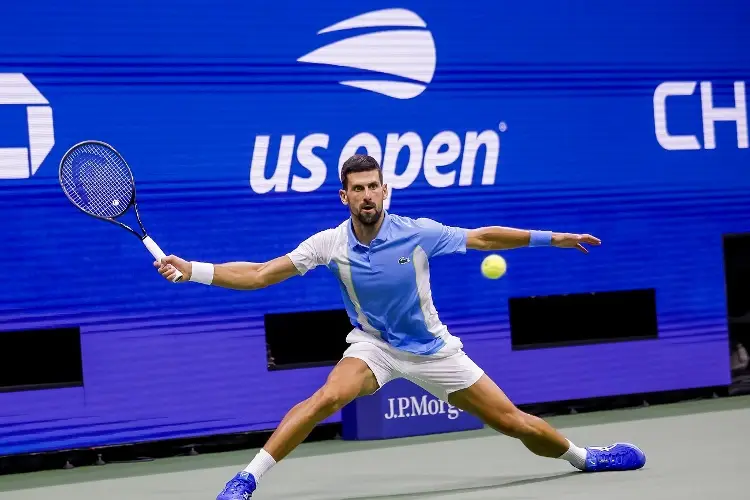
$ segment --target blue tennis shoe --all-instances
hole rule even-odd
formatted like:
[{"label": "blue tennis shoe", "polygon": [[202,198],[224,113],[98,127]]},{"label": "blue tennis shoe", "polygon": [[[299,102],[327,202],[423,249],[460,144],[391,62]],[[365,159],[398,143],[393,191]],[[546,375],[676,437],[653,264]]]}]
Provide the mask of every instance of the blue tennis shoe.
[{"label": "blue tennis shoe", "polygon": [[642,468],[646,462],[646,456],[637,446],[627,443],[616,443],[606,447],[589,447],[585,448],[587,452],[586,461],[584,472],[623,471],[636,470]]},{"label": "blue tennis shoe", "polygon": [[256,482],[254,476],[246,471],[242,471],[227,483],[221,493],[217,496],[217,500],[246,500],[251,497],[256,488]]}]

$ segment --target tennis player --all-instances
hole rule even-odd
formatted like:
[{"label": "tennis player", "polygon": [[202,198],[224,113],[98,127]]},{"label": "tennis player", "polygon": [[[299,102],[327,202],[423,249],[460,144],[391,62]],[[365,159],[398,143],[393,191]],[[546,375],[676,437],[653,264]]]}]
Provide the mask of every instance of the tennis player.
[{"label": "tennis player", "polygon": [[589,472],[634,470],[645,466],[645,454],[633,444],[616,443],[611,446],[580,448],[543,420],[519,410],[504,393],[464,351],[460,339],[452,335],[439,318],[431,297],[428,259],[443,255],[466,253],[467,249],[490,251],[527,247],[550,246],[589,252],[585,245],[600,245],[600,240],[590,235],[521,230],[496,226],[467,229],[448,226],[426,218],[413,219],[392,214],[382,208],[388,192],[379,163],[368,155],[354,155],[342,165],[340,199],[349,208],[350,217],[336,227],[314,234],[289,253],[264,263],[236,262],[215,265],[202,262],[190,262],[171,255],[154,264],[165,279],[171,279],[175,267],[190,281],[238,290],[260,289],[308,272],[318,266],[327,266],[340,281],[343,300],[353,327],[346,340],[350,345],[323,385],[313,395],[290,410],[264,446],[243,471],[238,472],[218,495],[217,500],[241,500],[251,496],[263,475],[298,446],[320,422],[357,397],[372,394],[394,378],[406,378],[444,401],[474,415],[496,431],[519,440],[535,455],[566,461],[579,470]]}]

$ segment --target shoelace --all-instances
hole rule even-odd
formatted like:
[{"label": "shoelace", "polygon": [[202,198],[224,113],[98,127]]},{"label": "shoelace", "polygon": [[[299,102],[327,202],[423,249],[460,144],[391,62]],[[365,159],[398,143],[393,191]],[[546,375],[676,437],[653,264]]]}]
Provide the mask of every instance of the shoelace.
[{"label": "shoelace", "polygon": [[238,479],[233,479],[227,487],[227,492],[232,493],[236,493],[243,489],[244,485],[244,482]]},{"label": "shoelace", "polygon": [[608,451],[599,450],[595,453],[596,463],[602,465],[607,464],[611,464],[620,465],[622,462],[625,456],[629,455],[632,452],[630,450],[626,450]]}]

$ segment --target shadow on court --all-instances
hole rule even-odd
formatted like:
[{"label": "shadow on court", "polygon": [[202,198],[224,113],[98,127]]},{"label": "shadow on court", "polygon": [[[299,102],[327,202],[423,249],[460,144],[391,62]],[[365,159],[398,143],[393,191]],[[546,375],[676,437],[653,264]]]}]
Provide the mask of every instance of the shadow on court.
[{"label": "shadow on court", "polygon": [[360,496],[335,498],[335,500],[376,500],[428,498],[465,493],[470,493],[525,485],[565,479],[574,476],[579,476],[583,473],[577,471],[567,472],[541,476],[530,476],[519,479],[505,480],[501,477],[494,477],[490,479],[482,480],[473,480],[471,485],[398,494],[390,494],[371,496]]}]

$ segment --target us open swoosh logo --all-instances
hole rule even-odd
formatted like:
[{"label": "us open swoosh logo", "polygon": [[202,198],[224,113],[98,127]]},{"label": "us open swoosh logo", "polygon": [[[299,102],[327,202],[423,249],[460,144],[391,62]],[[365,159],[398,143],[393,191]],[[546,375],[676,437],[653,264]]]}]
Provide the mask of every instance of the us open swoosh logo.
[{"label": "us open swoosh logo", "polygon": [[[347,19],[320,30],[318,34],[328,33],[350,29],[381,27],[406,29],[391,29],[353,36],[321,47],[299,58],[298,62],[353,68],[382,74],[378,79],[339,81],[340,84],[374,92],[398,99],[411,99],[421,94],[432,80],[436,66],[436,46],[432,35],[423,19],[413,12],[405,9],[385,9],[370,12]],[[385,79],[386,75],[399,77],[403,80]]]}]

